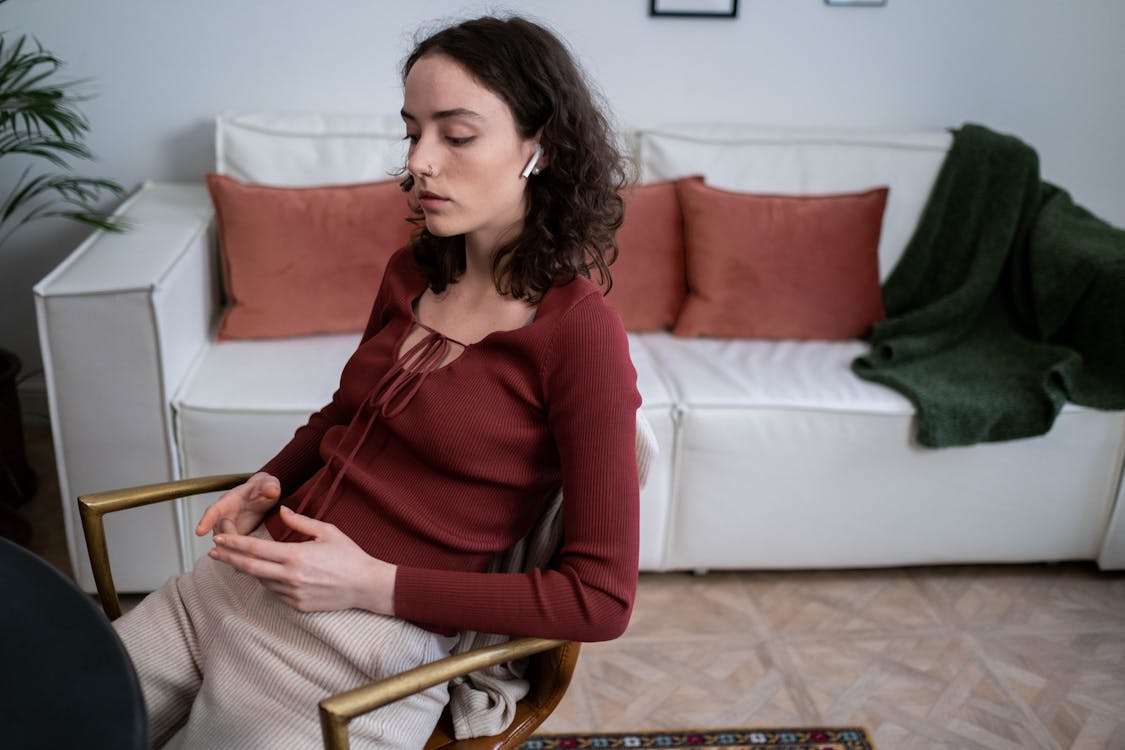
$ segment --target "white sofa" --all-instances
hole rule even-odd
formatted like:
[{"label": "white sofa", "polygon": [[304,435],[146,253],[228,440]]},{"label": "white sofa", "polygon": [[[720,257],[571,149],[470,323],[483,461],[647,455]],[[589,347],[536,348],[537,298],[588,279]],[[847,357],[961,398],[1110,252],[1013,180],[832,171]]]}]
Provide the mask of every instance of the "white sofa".
[{"label": "white sofa", "polygon": [[[1095,559],[1103,569],[1125,568],[1125,495],[1122,488],[1125,414],[1066,406],[1049,435],[1031,439],[933,451],[912,442],[914,410],[905,397],[852,375],[850,361],[866,350],[865,343],[680,339],[664,332],[629,335],[645,410],[662,451],[642,496],[642,570],[844,567],[961,562],[1002,562]],[[147,184],[120,208],[136,225],[125,235],[94,234],[34,289],[70,549],[82,585],[93,590],[73,499],[83,493],[180,477],[253,470],[285,443],[296,426],[329,398],[359,334],[216,343],[214,330],[221,303],[212,208],[203,184]],[[830,193],[890,185],[879,251],[882,279],[888,275],[911,234],[951,139],[947,132],[893,133],[813,132],[741,126],[635,128],[627,136],[645,182],[701,173],[718,188],[771,193]],[[303,115],[229,115],[218,119],[216,170],[246,181],[285,185],[341,183],[385,178],[402,160],[401,124],[391,118]],[[109,516],[107,523],[116,574],[123,590],[150,590],[187,567],[204,549],[191,532],[205,498]]]}]

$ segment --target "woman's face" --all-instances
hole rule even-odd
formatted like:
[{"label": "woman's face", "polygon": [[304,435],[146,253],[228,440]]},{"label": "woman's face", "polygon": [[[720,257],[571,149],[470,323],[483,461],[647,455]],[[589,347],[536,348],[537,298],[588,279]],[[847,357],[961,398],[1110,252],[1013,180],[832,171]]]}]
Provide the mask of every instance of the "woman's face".
[{"label": "woman's face", "polygon": [[509,107],[500,97],[479,83],[464,67],[445,55],[431,54],[418,59],[406,77],[402,114],[410,144],[407,166],[414,179],[413,197],[421,204],[428,230],[436,236],[465,235],[468,249],[492,252],[499,244],[519,231],[526,213],[526,180],[520,175],[536,151],[536,140],[521,137]]}]

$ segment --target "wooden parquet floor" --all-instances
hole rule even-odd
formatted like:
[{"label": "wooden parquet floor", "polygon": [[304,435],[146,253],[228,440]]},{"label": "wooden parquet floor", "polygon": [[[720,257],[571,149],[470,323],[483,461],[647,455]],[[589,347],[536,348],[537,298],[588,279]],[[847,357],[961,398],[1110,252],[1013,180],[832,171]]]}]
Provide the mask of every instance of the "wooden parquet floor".
[{"label": "wooden parquet floor", "polygon": [[803,725],[864,725],[883,750],[898,748],[1125,748],[1125,576],[1081,564],[1046,566],[978,566],[852,571],[711,573],[701,577],[684,574],[645,574],[632,623],[625,636],[614,642],[584,646],[574,685],[543,731],[625,731],[707,727]]},{"label": "wooden parquet floor", "polygon": [[[1090,563],[1053,565],[974,566],[811,572],[716,572],[703,576],[676,573],[643,575],[631,625],[622,639],[584,646],[572,688],[541,731],[548,733],[817,725],[865,725],[880,750],[948,748],[979,750],[1125,748],[1125,573],[1101,573]],[[35,551],[64,568],[67,563],[48,427],[29,423],[31,459],[43,479],[39,494],[22,512],[36,527]]]}]

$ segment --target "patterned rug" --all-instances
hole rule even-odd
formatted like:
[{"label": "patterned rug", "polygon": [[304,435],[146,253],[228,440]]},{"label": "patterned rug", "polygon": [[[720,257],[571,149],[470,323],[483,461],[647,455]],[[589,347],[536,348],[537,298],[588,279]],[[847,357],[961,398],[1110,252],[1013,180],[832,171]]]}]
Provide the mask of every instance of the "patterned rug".
[{"label": "patterned rug", "polygon": [[521,750],[581,750],[589,748],[660,748],[667,750],[686,748],[693,750],[874,750],[874,746],[863,728],[828,728],[814,727],[809,728],[751,729],[717,729],[646,733],[580,734],[548,735],[532,737],[521,746]]}]

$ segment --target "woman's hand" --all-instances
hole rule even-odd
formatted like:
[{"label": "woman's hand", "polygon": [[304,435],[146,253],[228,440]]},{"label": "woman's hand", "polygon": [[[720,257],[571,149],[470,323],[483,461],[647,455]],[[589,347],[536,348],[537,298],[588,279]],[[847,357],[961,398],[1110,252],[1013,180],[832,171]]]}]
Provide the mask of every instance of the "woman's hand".
[{"label": "woman's hand", "polygon": [[206,509],[195,530],[196,536],[203,536],[212,531],[228,531],[219,522],[224,519],[231,521],[238,534],[247,534],[258,526],[265,515],[279,500],[281,493],[280,481],[271,475],[263,472],[258,472],[248,479],[245,483],[226,492],[215,502]]},{"label": "woman's hand", "polygon": [[290,606],[302,612],[329,611],[358,608],[393,616],[393,598],[396,566],[370,556],[335,526],[298,514],[283,505],[280,517],[289,527],[311,538],[308,542],[288,543],[227,532],[223,529],[214,537],[215,547],[208,553],[212,558],[254,576]]}]

